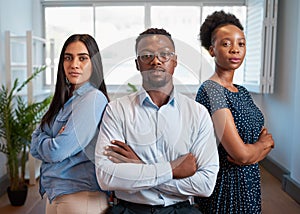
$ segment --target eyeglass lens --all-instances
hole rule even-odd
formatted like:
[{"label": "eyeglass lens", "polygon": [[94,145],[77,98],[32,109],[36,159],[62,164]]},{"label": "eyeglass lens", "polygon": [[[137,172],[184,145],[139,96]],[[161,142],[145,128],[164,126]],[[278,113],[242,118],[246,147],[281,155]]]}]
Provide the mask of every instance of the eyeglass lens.
[{"label": "eyeglass lens", "polygon": [[147,53],[139,55],[141,61],[148,64],[148,63],[152,62],[155,57],[157,57],[159,61],[164,62],[166,62],[170,60],[171,56],[175,55],[174,54],[173,52],[161,52],[156,54],[152,53]]}]

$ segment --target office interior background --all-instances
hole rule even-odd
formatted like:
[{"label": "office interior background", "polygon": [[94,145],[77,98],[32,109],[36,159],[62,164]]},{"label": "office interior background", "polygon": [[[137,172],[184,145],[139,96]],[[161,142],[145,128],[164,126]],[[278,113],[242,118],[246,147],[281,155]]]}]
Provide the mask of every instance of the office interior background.
[{"label": "office interior background", "polygon": [[[58,55],[64,41],[72,33],[89,33],[95,37],[100,48],[109,95],[113,99],[129,92],[128,82],[139,86],[141,78],[134,66],[134,44],[136,36],[147,27],[162,27],[171,33],[174,39],[179,60],[179,65],[175,74],[175,83],[182,92],[193,98],[201,82],[208,78],[213,70],[213,61],[201,47],[198,37],[200,26],[206,16],[215,10],[223,9],[237,15],[244,25],[247,38],[247,57],[245,63],[237,73],[235,81],[248,87],[256,103],[263,111],[266,121],[266,126],[273,135],[275,143],[275,148],[262,163],[267,170],[282,182],[282,189],[300,204],[300,144],[299,140],[300,122],[300,13],[300,2],[296,0],[212,0],[162,1],[152,0],[143,1],[133,0],[129,1],[87,0],[0,0],[0,83],[5,84],[12,78],[26,79],[26,36],[32,36],[32,66],[39,64],[47,64],[47,70],[34,81],[34,98],[38,99],[52,92],[55,81],[55,75]],[[5,154],[0,153],[0,194],[4,194],[8,183]],[[7,38],[13,38],[24,35],[25,43],[11,40],[8,45]],[[263,15],[267,9],[271,10],[271,17],[265,20]],[[11,58],[7,60],[7,48],[9,44],[11,51]],[[253,29],[263,29],[262,25],[266,26],[265,31],[257,32]],[[251,17],[249,11],[253,12]]]}]

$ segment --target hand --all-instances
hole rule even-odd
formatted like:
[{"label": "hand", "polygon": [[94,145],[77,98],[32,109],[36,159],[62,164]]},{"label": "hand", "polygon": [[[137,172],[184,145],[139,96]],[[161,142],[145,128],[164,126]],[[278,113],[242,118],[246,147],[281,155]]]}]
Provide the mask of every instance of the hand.
[{"label": "hand", "polygon": [[196,158],[195,157],[192,153],[188,153],[188,154],[182,156],[175,160],[170,162],[172,168],[173,176],[174,179],[179,179],[189,177],[193,175],[194,175],[197,170]]},{"label": "hand", "polygon": [[268,132],[267,128],[264,127],[261,132],[259,137],[258,142],[265,144],[265,148],[264,149],[274,148],[275,146],[274,141],[271,134],[269,133]]},{"label": "hand", "polygon": [[108,156],[108,157],[112,162],[117,163],[143,163],[140,159],[132,149],[132,148],[125,143],[120,141],[114,140],[110,142],[114,145],[105,147],[105,150],[104,155]]},{"label": "hand", "polygon": [[228,161],[234,164],[242,166],[243,165],[247,165],[254,164],[264,159],[268,154],[274,147],[274,141],[271,134],[269,133],[268,132],[267,128],[264,127],[261,132],[258,141],[255,143],[258,143],[262,145],[262,147],[258,156],[254,159],[245,163],[240,162],[234,159],[230,156],[228,154],[227,159]]},{"label": "hand", "polygon": [[65,126],[61,126],[63,127],[59,130],[58,134],[60,134],[65,130]]},{"label": "hand", "polygon": [[227,158],[228,161],[232,163],[240,166],[253,164],[257,163],[265,158],[267,155],[274,147],[269,147],[265,149],[264,150],[256,160],[250,162],[244,163],[238,161],[233,159],[232,157],[228,155]]}]

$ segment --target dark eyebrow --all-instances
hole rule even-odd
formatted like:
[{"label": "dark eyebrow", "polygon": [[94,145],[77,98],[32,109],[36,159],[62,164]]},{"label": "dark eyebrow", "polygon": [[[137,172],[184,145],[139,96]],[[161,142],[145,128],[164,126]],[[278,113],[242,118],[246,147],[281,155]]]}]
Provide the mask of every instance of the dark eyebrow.
[{"label": "dark eyebrow", "polygon": [[83,56],[89,56],[89,54],[87,53],[80,53],[76,55]]},{"label": "dark eyebrow", "polygon": [[[89,54],[87,53],[80,53],[76,55],[80,56],[89,56]],[[73,56],[73,54],[65,52],[65,54],[63,55]]]}]

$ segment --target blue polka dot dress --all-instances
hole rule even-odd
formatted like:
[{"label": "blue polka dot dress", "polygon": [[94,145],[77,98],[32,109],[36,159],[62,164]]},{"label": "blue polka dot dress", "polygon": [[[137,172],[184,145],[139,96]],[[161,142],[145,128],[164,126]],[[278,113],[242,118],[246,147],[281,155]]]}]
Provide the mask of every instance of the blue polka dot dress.
[{"label": "blue polka dot dress", "polygon": [[[258,164],[254,164],[245,166],[240,166],[230,163],[227,159],[228,154],[227,153],[221,144],[219,144],[218,148],[220,163],[220,167],[215,188],[213,194],[208,198],[196,198],[195,200],[198,205],[200,210],[205,214],[207,213],[238,214],[254,214],[261,213],[261,200],[260,177],[260,172]],[[235,85],[239,92],[232,92],[212,80],[208,80],[203,83],[199,89],[196,97],[196,101],[204,105],[208,110],[211,116],[217,109],[227,108],[231,111],[239,134],[241,138],[245,143],[252,144],[257,141],[264,123],[264,118],[262,113],[254,103],[248,91],[243,86]]]}]

